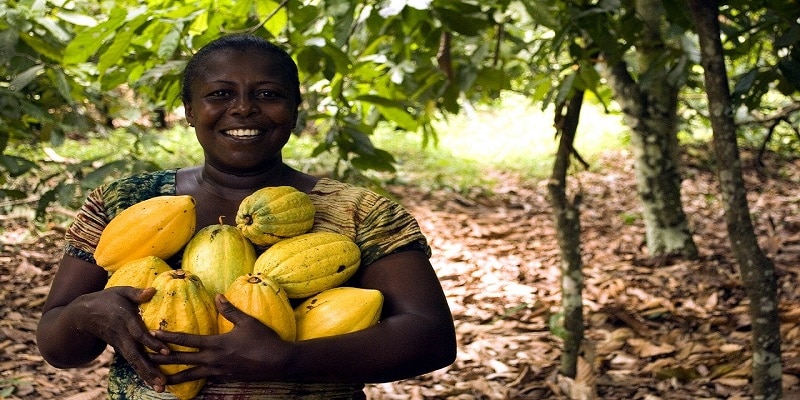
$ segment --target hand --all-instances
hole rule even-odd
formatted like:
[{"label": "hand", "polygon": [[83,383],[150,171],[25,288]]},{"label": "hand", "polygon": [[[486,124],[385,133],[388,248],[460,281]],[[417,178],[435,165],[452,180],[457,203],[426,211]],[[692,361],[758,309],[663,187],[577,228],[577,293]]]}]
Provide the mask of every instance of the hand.
[{"label": "hand", "polygon": [[273,330],[235,307],[222,294],[215,298],[217,308],[222,315],[234,324],[233,330],[223,335],[197,335],[157,330],[150,332],[158,341],[199,349],[195,352],[184,352],[172,351],[167,354],[151,354],[150,359],[157,364],[183,364],[195,366],[168,377],[168,384],[174,384],[212,377],[223,380],[256,381],[280,378],[279,374],[290,344],[281,340]]},{"label": "hand", "polygon": [[74,306],[74,312],[82,313],[75,317],[77,328],[82,331],[91,334],[112,346],[118,354],[125,358],[140,377],[157,391],[163,391],[166,381],[166,377],[150,359],[144,347],[166,354],[169,350],[166,344],[151,336],[140,317],[138,305],[149,301],[155,293],[155,288],[139,289],[131,287],[114,287],[79,297]]}]

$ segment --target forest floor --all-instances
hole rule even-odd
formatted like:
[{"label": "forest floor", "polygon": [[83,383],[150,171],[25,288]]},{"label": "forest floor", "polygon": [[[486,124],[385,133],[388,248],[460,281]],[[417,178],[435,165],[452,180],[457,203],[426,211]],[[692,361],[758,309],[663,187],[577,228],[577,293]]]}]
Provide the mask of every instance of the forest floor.
[{"label": "forest floor", "polygon": [[[414,379],[368,386],[366,390],[371,399],[417,400],[422,399],[750,399],[751,340],[748,303],[726,235],[726,225],[715,177],[702,157],[686,158],[682,199],[700,251],[699,260],[648,259],[630,155],[613,152],[598,162],[597,172],[582,172],[571,178],[571,191],[582,188],[581,216],[586,344],[575,380],[558,375],[561,340],[551,328],[560,308],[560,260],[545,183],[526,181],[497,172],[497,186],[460,194],[448,190],[401,186],[388,188],[418,219],[434,251],[433,261],[449,300],[457,329],[460,350],[453,365]],[[44,363],[35,344],[35,327],[63,246],[63,228],[30,236],[30,221],[7,217],[0,232],[0,299],[0,399],[102,400],[110,352],[106,353],[86,369],[58,370]],[[797,288],[800,260],[800,159],[767,158],[763,168],[754,168],[751,157],[743,155],[751,211],[762,248],[774,262],[779,283],[785,399],[799,398],[800,378],[800,292]]]}]

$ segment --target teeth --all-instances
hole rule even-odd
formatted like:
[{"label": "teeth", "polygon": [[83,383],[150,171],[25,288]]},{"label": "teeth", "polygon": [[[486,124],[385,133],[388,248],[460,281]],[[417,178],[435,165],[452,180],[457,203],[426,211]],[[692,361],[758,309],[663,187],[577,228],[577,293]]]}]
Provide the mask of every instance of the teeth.
[{"label": "teeth", "polygon": [[226,134],[233,136],[240,137],[245,137],[254,136],[258,135],[258,130],[256,129],[232,129],[234,130],[230,130],[226,131]]}]

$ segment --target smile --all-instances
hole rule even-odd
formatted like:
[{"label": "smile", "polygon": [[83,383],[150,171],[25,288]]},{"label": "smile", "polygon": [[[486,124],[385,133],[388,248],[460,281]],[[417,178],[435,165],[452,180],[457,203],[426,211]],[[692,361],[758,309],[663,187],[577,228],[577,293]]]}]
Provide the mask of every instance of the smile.
[{"label": "smile", "polygon": [[259,130],[255,129],[234,129],[230,130],[224,131],[225,134],[236,137],[251,137],[259,135]]}]

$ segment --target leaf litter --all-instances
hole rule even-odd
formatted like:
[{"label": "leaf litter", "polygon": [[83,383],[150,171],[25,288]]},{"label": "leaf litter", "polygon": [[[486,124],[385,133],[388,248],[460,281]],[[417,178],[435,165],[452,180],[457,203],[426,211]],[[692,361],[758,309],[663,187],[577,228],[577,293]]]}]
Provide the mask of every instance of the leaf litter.
[{"label": "leaf litter", "polygon": [[[609,154],[599,162],[600,171],[583,171],[570,178],[571,191],[582,190],[581,222],[586,338],[575,379],[559,376],[561,339],[557,336],[560,305],[560,258],[544,182],[526,181],[508,174],[496,173],[497,186],[464,195],[445,188],[433,190],[412,186],[389,186],[389,191],[416,216],[433,249],[433,261],[451,306],[459,342],[457,359],[451,366],[408,380],[368,385],[366,391],[370,399],[408,400],[429,399],[676,399],[751,399],[750,383],[751,363],[748,303],[727,238],[724,215],[714,173],[692,158],[685,161],[683,200],[701,256],[696,261],[648,258],[630,156],[623,152]],[[32,223],[21,216],[2,217],[0,235],[0,299],[0,399],[103,400],[110,354],[108,350],[84,369],[60,370],[46,364],[38,353],[35,337],[36,325],[63,247],[63,226],[33,235]],[[762,247],[775,264],[780,293],[784,399],[800,399],[800,293],[795,289],[800,266],[800,159],[767,158],[765,167],[753,169],[754,161],[743,154],[751,215]]]}]

